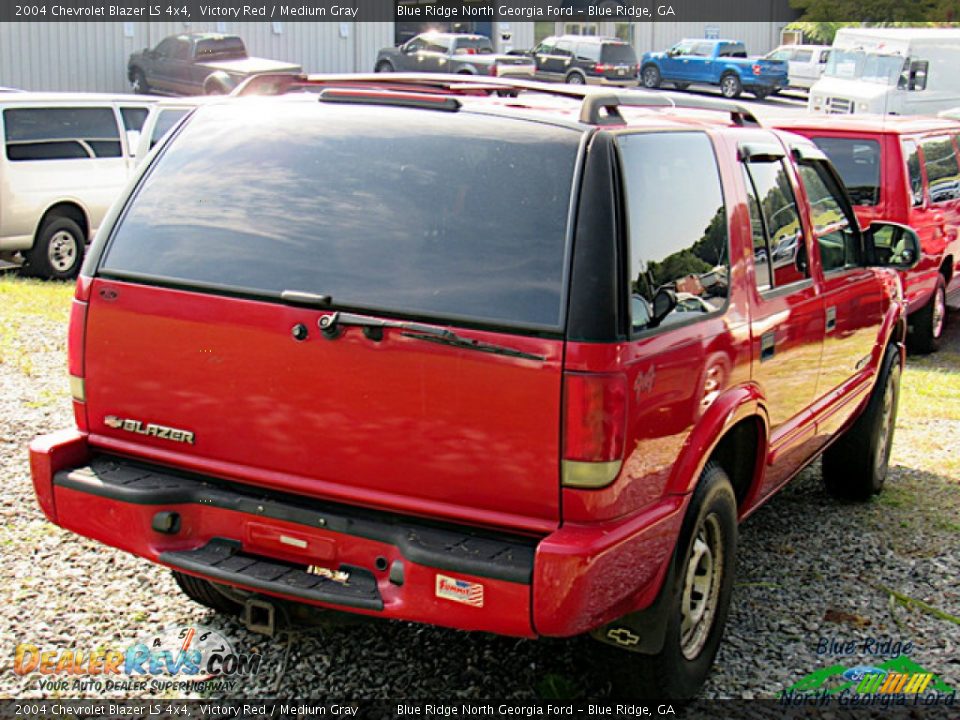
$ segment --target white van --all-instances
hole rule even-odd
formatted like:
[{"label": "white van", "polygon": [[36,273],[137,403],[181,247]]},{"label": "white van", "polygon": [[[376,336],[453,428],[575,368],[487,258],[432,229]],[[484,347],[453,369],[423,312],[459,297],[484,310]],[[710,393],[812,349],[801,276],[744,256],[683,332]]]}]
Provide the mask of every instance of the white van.
[{"label": "white van", "polygon": [[788,66],[788,87],[796,89],[809,90],[820,78],[824,73],[831,50],[830,46],[818,45],[798,45],[781,45],[766,55],[766,59],[784,61]]},{"label": "white van", "polygon": [[5,93],[0,96],[0,139],[4,146],[0,158],[0,260],[22,260],[25,273],[46,278],[69,278],[78,273],[86,245],[91,241],[103,217],[134,169],[134,152],[153,100],[139,96],[51,93]]},{"label": "white van", "polygon": [[808,108],[811,112],[836,114],[867,113],[905,115],[910,114],[933,115],[960,103],[960,29],[908,28],[842,28],[837,33],[824,75],[811,89]]}]

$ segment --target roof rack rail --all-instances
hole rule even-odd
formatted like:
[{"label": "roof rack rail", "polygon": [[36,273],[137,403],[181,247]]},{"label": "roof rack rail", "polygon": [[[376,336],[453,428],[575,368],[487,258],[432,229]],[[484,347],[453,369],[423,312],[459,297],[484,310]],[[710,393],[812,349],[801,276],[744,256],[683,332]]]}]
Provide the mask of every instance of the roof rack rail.
[{"label": "roof rack rail", "polygon": [[743,104],[721,100],[685,96],[681,98],[671,95],[633,91],[628,94],[622,93],[589,94],[584,96],[579,122],[592,125],[621,124],[625,121],[617,108],[622,106],[631,107],[661,107],[706,110],[729,113],[734,124],[740,126],[760,126],[759,122],[751,110]]},{"label": "roof rack rail", "polygon": [[418,73],[388,73],[308,75],[276,73],[254,76],[237,87],[233,95],[248,95],[259,94],[272,95],[310,88],[352,88],[362,90],[363,85],[376,86],[382,90],[391,85],[404,86],[405,91],[415,93],[414,88],[423,88],[423,94],[443,92],[459,95],[482,94],[513,94],[526,91],[582,101],[580,122],[592,125],[621,124],[625,121],[617,108],[622,107],[671,108],[705,110],[729,113],[733,123],[739,126],[760,124],[753,112],[744,104],[718,99],[634,89],[616,92],[596,87],[574,86],[508,78],[462,75]]}]

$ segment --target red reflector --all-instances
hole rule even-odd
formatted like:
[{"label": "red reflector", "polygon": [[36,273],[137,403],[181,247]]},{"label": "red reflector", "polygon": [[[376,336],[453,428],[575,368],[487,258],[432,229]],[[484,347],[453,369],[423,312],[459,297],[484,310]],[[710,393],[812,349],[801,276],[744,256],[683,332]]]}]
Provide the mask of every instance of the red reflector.
[{"label": "red reflector", "polygon": [[625,376],[618,374],[593,374],[567,373],[564,377],[564,459],[591,462],[606,462],[621,459],[623,455],[626,418],[627,385]]}]

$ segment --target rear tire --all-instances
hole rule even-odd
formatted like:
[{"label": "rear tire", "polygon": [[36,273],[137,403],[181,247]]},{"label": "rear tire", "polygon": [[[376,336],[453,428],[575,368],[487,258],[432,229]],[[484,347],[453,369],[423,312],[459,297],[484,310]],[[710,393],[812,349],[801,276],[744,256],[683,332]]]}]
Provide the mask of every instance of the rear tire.
[{"label": "rear tire", "polygon": [[674,88],[681,91],[686,90],[690,86],[690,82],[672,82]]},{"label": "rear tire", "polygon": [[150,94],[150,88],[147,82],[145,74],[140,68],[135,68],[133,72],[133,76],[131,81],[132,85],[133,94]]},{"label": "rear tire", "polygon": [[392,64],[388,61],[382,61],[375,66],[375,72],[379,73],[394,72],[394,68]]},{"label": "rear tire", "polygon": [[586,85],[586,79],[581,73],[577,72],[572,72],[567,75],[565,79],[565,83],[572,85]]},{"label": "rear tire", "polygon": [[662,80],[659,69],[653,65],[648,65],[642,69],[641,76],[641,84],[648,89],[656,89],[660,87]]},{"label": "rear tire", "polygon": [[889,346],[884,356],[879,377],[864,411],[854,423],[823,455],[822,472],[825,487],[830,494],[839,499],[855,501],[864,501],[881,492],[887,474],[895,427],[899,398],[901,371],[900,356],[896,346]]},{"label": "rear tire", "polygon": [[76,276],[82,263],[85,247],[85,236],[80,226],[72,219],[62,216],[54,215],[44,221],[35,239],[33,247],[25,252],[26,266],[25,270],[27,275],[48,279],[69,279]]},{"label": "rear tire", "polygon": [[239,604],[231,600],[218,590],[214,584],[208,581],[175,571],[172,572],[175,581],[185,595],[195,602],[218,612],[231,615],[239,615],[242,609]]},{"label": "rear tire", "polygon": [[734,73],[728,72],[721,77],[720,82],[721,93],[725,99],[737,99],[742,93],[742,85],[738,76]]},{"label": "rear tire", "polygon": [[621,697],[682,700],[693,697],[699,690],[709,673],[721,640],[731,598],[734,575],[737,537],[737,505],[732,485],[725,471],[714,463],[709,463],[704,470],[685,516],[673,558],[674,566],[674,585],[661,591],[671,593],[664,646],[657,655],[645,655],[601,644],[598,649],[606,663],[617,695]]},{"label": "rear tire", "polygon": [[763,100],[774,93],[767,89],[759,89],[759,88],[751,91],[757,100]]},{"label": "rear tire", "polygon": [[937,285],[928,303],[910,318],[911,331],[908,337],[908,346],[911,352],[919,354],[929,354],[938,351],[946,316],[946,282],[942,274],[938,274]]}]

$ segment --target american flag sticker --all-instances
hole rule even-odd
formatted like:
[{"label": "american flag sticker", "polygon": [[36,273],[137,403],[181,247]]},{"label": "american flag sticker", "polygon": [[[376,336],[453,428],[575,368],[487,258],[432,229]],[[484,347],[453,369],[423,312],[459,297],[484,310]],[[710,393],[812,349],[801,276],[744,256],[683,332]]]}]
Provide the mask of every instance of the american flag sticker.
[{"label": "american flag sticker", "polygon": [[484,586],[479,583],[474,583],[439,574],[436,574],[436,596],[442,598],[470,605],[476,607],[483,607],[484,599]]}]

